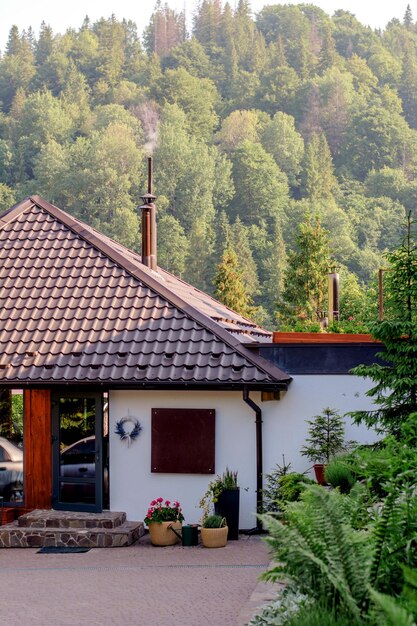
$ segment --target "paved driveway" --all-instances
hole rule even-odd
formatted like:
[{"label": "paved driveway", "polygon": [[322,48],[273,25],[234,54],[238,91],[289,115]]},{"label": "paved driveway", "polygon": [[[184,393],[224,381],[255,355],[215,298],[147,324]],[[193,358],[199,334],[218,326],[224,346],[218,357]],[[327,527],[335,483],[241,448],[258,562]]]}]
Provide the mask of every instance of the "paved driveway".
[{"label": "paved driveway", "polygon": [[171,623],[186,626],[243,626],[253,609],[253,598],[259,598],[258,576],[266,569],[269,560],[266,545],[257,537],[241,536],[238,541],[230,541],[224,549],[206,549],[201,546],[184,548],[180,545],[163,548],[152,547],[147,535],[135,545],[128,548],[94,549],[87,553],[75,554],[38,554],[36,549],[0,549],[0,606],[3,623],[8,626],[65,626],[164,626]]}]

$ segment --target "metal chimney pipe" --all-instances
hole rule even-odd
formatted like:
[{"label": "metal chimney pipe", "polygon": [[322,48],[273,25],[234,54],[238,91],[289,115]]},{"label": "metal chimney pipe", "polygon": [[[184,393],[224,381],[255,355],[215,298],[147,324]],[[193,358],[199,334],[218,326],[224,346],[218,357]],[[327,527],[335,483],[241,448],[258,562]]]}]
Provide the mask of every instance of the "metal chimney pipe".
[{"label": "metal chimney pipe", "polygon": [[335,321],[339,321],[339,275],[335,267],[328,275],[328,281],[329,303],[329,322]]},{"label": "metal chimney pipe", "polygon": [[152,157],[148,157],[148,193],[142,196],[143,204],[140,208],[142,213],[142,263],[153,270],[157,272],[157,247],[156,224],[156,208],[154,202],[156,198],[152,192],[153,187],[152,164]]}]

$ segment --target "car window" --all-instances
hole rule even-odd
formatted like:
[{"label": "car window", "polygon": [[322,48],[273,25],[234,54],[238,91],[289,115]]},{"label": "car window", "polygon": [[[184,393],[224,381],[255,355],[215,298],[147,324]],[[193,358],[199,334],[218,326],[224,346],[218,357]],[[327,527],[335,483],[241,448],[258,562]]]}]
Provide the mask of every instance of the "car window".
[{"label": "car window", "polygon": [[7,462],[11,460],[10,456],[4,448],[4,447],[0,445],[0,462]]},{"label": "car window", "polygon": [[65,465],[85,463],[94,463],[95,447],[95,440],[89,440],[87,441],[82,441],[73,446],[61,453],[61,464]]}]

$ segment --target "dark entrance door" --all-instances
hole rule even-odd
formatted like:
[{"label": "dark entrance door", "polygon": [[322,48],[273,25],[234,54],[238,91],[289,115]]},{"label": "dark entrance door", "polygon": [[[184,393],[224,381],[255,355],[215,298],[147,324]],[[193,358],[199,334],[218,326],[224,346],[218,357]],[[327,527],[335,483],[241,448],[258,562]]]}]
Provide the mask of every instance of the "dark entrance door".
[{"label": "dark entrance door", "polygon": [[80,393],[55,393],[52,400],[53,484],[53,493],[52,504],[54,509],[95,512],[101,512],[103,507],[103,394],[97,393],[80,392]]}]

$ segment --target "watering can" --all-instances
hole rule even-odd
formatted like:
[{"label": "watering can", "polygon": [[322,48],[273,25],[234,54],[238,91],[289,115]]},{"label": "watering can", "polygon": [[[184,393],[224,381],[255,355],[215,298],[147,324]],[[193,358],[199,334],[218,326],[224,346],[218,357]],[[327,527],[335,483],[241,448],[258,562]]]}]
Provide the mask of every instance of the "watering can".
[{"label": "watering can", "polygon": [[180,533],[172,527],[169,528],[178,536],[182,543],[182,547],[190,547],[198,545],[198,524],[193,524],[189,525],[182,525],[181,532]]}]

